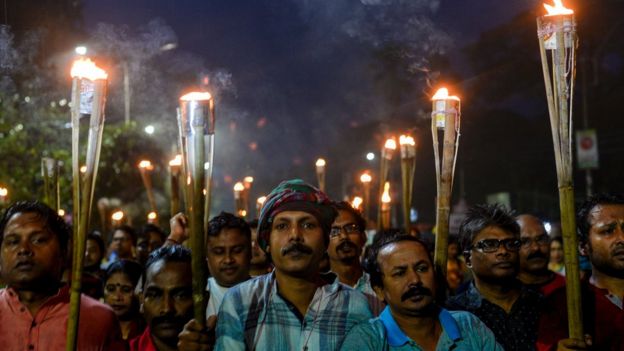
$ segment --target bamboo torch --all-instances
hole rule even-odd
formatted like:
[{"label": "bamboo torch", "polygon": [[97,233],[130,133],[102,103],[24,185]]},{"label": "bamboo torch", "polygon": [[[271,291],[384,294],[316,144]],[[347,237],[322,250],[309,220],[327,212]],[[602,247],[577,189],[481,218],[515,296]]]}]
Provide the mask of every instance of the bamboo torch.
[{"label": "bamboo torch", "polygon": [[206,296],[205,291],[207,276],[205,265],[205,239],[210,211],[210,206],[212,175],[214,166],[214,135],[215,119],[214,102],[210,94],[206,92],[193,92],[180,97],[180,122],[183,144],[183,159],[186,181],[190,236],[189,245],[192,251],[194,318],[200,325],[205,325]]},{"label": "bamboo torch", "polygon": [[381,225],[380,228],[383,230],[388,230],[391,226],[391,207],[390,186],[390,182],[384,182],[383,192],[381,198],[381,217],[380,221]]},{"label": "bamboo torch", "polygon": [[243,180],[244,190],[242,194],[243,196],[243,207],[245,211],[245,215],[247,216],[251,213],[249,205],[249,202],[250,194],[254,178],[250,176],[246,176]]},{"label": "bamboo torch", "polygon": [[236,182],[233,188],[234,199],[235,201],[236,214],[240,217],[244,217],[246,214],[243,203],[243,194],[245,190],[245,188],[242,182]]},{"label": "bamboo torch", "polygon": [[124,220],[125,216],[124,212],[121,210],[117,210],[111,214],[111,226],[114,228],[119,226],[122,225]]},{"label": "bamboo torch", "polygon": [[266,196],[260,196],[256,201],[256,217],[259,217],[263,205],[266,200]]},{"label": "bamboo torch", "polygon": [[[73,79],[72,90],[71,118],[72,126],[72,165],[74,229],[72,277],[71,282],[70,311],[68,322],[66,340],[66,350],[75,350],[77,343],[77,334],[79,319],[81,284],[86,237],[92,206],[93,195],[96,182],[104,123],[104,113],[107,83],[107,73],[88,59],[81,58],[74,62],[70,73]],[[81,178],[80,167],[80,154],[79,150],[80,120],[81,114],[90,115],[85,166],[85,170]]]},{"label": "bamboo torch", "polygon": [[42,157],[42,176],[44,180],[44,197],[47,204],[52,208],[58,211],[60,207],[60,189],[59,178],[60,162],[52,158],[48,157]]},{"label": "bamboo torch", "polygon": [[366,219],[370,219],[370,185],[372,180],[372,176],[367,172],[365,172],[360,176],[360,180],[362,184],[363,190],[363,214]]},{"label": "bamboo torch", "polygon": [[[393,153],[397,146],[394,138],[387,139],[381,152],[380,162],[379,185],[379,194],[378,199],[381,200],[383,195],[386,182],[388,176],[389,168],[389,164],[392,158]],[[378,229],[382,229],[382,203],[378,206],[377,225]]]},{"label": "bamboo torch", "polygon": [[176,155],[175,158],[169,161],[170,188],[171,193],[170,204],[170,208],[171,216],[173,216],[180,211],[180,195],[179,191],[180,183],[180,174],[182,162],[182,155]]},{"label": "bamboo torch", "polygon": [[406,233],[409,233],[411,229],[410,212],[412,200],[413,186],[415,172],[416,156],[416,144],[414,138],[410,136],[401,135],[399,139],[401,158],[401,165],[403,205],[403,214]]},{"label": "bamboo torch", "polygon": [[561,0],[554,0],[556,6],[544,5],[548,14],[537,19],[537,31],[551,126],[557,173],[560,204],[560,208],[566,275],[567,281],[566,286],[569,334],[570,338],[583,340],[583,331],[578,256],[577,252],[578,242],[576,231],[572,166],[572,113],[574,84],[576,65],[576,51],[578,44],[578,39],[576,31],[576,22],[573,11],[564,7]]},{"label": "bamboo torch", "polygon": [[355,196],[351,202],[351,206],[356,210],[360,211],[361,212],[362,210],[363,198],[358,196]]},{"label": "bamboo torch", "polygon": [[156,204],[154,196],[152,182],[150,174],[147,172],[151,172],[154,168],[150,160],[141,160],[138,165],[139,170],[144,186],[145,186],[148,199],[150,205],[151,211],[157,213]]},{"label": "bamboo torch", "polygon": [[[440,88],[433,97],[432,128],[433,147],[435,158],[437,188],[436,221],[435,255],[433,260],[439,271],[446,275],[450,207],[455,166],[457,155],[459,140],[461,108],[459,98],[455,96],[449,96],[446,88]],[[440,160],[440,151],[438,139],[439,134],[443,137],[442,152],[442,159]]]},{"label": "bamboo torch", "polygon": [[4,208],[8,202],[8,193],[9,193],[7,188],[3,186],[0,186],[0,208]]},{"label": "bamboo torch", "polygon": [[321,191],[325,192],[325,188],[326,168],[326,163],[325,159],[321,158],[318,158],[315,164],[316,168],[316,172],[318,184]]}]

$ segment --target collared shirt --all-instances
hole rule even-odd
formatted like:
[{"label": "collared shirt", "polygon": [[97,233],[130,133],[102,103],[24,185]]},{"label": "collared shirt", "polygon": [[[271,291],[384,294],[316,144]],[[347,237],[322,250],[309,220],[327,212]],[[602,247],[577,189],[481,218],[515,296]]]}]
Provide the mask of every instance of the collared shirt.
[{"label": "collared shirt", "polygon": [[595,287],[596,287],[597,290],[602,292],[602,295],[607,299],[614,305],[621,310],[624,310],[624,303],[622,297],[613,294],[606,289],[605,289],[598,287],[597,283],[593,275],[591,278],[590,276],[590,284]]},{"label": "collared shirt", "polygon": [[151,338],[151,332],[149,327],[147,327],[142,334],[136,337],[130,341],[129,346],[129,351],[158,351],[153,342]]},{"label": "collared shirt", "polygon": [[332,351],[340,347],[348,330],[356,324],[372,317],[367,301],[362,294],[342,284],[336,278],[332,283],[318,287],[304,316],[298,315],[295,308],[278,293],[275,272],[255,278],[233,287],[226,293],[219,311],[216,333],[217,339],[215,349],[227,351],[236,350],[270,350],[274,351],[313,350]]},{"label": "collared shirt", "polygon": [[218,284],[214,277],[210,277],[208,280],[206,290],[210,292],[210,295],[206,309],[206,316],[207,318],[213,315],[217,315],[224,296],[229,289]]},{"label": "collared shirt", "polygon": [[540,294],[528,289],[523,286],[520,294],[508,314],[504,309],[482,297],[482,296],[472,282],[466,291],[449,299],[447,303],[448,308],[452,310],[464,310],[473,313],[491,329],[496,337],[496,340],[502,345],[505,350],[510,351],[535,350],[540,313],[542,306],[542,298]]},{"label": "collared shirt", "polygon": [[541,284],[524,284],[527,288],[540,293],[545,297],[549,296],[551,294],[555,291],[565,286],[566,280],[564,276],[555,273],[551,273],[552,275],[550,280],[545,283]]},{"label": "collared shirt", "polygon": [[385,307],[385,303],[377,298],[377,296],[372,287],[370,283],[370,275],[364,271],[363,274],[359,279],[353,288],[358,291],[364,294],[368,301],[373,316],[378,316],[382,312]]},{"label": "collared shirt", "polygon": [[[423,350],[420,346],[403,332],[393,317],[391,310],[388,305],[383,311],[379,317],[356,325],[348,334],[340,350],[347,351],[355,350],[359,351],[376,350],[392,351]],[[477,317],[470,313],[461,311],[450,312],[444,309],[440,309],[438,319],[442,327],[442,332],[437,342],[436,350],[442,351],[451,350],[476,350],[503,351],[502,347],[496,342],[494,335]]]},{"label": "collared shirt", "polygon": [[[22,351],[30,350],[49,351],[65,350],[66,345],[67,323],[69,315],[69,286],[63,286],[56,295],[49,297],[38,310],[33,317],[27,307],[19,301],[19,296],[12,288],[0,289],[0,346],[3,350]],[[115,350],[125,350],[125,344],[122,340],[118,323],[113,311],[107,306],[82,294],[80,308],[80,316],[78,332],[77,350],[86,351]]]}]

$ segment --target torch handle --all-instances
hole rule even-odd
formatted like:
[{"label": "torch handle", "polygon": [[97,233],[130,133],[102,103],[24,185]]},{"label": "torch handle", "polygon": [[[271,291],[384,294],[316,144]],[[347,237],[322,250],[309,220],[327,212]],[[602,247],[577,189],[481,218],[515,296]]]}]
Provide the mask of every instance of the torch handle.
[{"label": "torch handle", "polygon": [[412,197],[412,188],[413,178],[410,176],[414,173],[412,172],[413,164],[413,158],[402,158],[401,161],[402,190],[402,206],[404,222],[406,233],[409,233],[411,229],[410,212]]}]

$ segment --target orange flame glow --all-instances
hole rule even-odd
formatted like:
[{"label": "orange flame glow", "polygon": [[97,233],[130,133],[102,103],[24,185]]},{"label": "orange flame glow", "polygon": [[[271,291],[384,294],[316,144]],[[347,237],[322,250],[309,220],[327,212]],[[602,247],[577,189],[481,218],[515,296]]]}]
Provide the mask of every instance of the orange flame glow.
[{"label": "orange flame glow", "polygon": [[388,182],[387,181],[384,185],[384,189],[381,200],[384,203],[389,203],[391,202],[391,198],[389,193],[390,187],[390,183]]},{"label": "orange flame glow", "polygon": [[355,196],[352,201],[351,204],[354,209],[360,209],[361,206],[363,202],[363,200],[361,197]]},{"label": "orange flame glow", "polygon": [[363,173],[360,177],[360,181],[363,183],[369,183],[373,180],[372,179],[371,175],[367,173]]},{"label": "orange flame glow", "polygon": [[543,4],[545,8],[547,11],[547,16],[566,15],[570,15],[574,13],[574,11],[565,7],[562,2],[562,0],[553,0],[555,6],[552,6],[547,4]]},{"label": "orange flame glow", "polygon": [[233,188],[234,191],[239,192],[244,190],[245,189],[243,183],[239,182],[235,183],[235,184]]},{"label": "orange flame glow", "polygon": [[266,200],[267,197],[266,196],[262,196],[257,199],[257,204],[262,205],[263,205]]},{"label": "orange flame glow", "polygon": [[152,170],[153,168],[153,164],[152,166],[151,161],[147,160],[142,160],[138,165],[139,168],[142,168],[148,170]]},{"label": "orange flame glow", "polygon": [[385,148],[388,149],[395,150],[397,148],[396,141],[392,138],[388,139],[387,139],[384,145]]},{"label": "orange flame glow", "polygon": [[180,98],[181,101],[199,101],[210,100],[211,98],[211,94],[207,92],[191,92],[187,94],[186,94],[181,97]]},{"label": "orange flame glow", "polygon": [[149,212],[147,216],[148,220],[154,220],[158,218],[158,216],[156,212],[152,211],[153,212]]},{"label": "orange flame glow", "polygon": [[113,219],[111,220],[120,221],[124,216],[124,212],[122,211],[117,211],[113,213],[111,217]]},{"label": "orange flame glow", "polygon": [[413,137],[409,136],[401,135],[399,139],[399,140],[400,145],[408,145],[415,146],[415,141]]},{"label": "orange flame glow", "polygon": [[449,96],[449,93],[447,88],[439,88],[432,98],[432,100],[441,100],[450,99],[459,101],[460,99],[456,96]]},{"label": "orange flame glow", "polygon": [[326,165],[326,161],[322,158],[318,158],[320,159],[317,159],[316,163],[316,167],[324,167]]},{"label": "orange flame glow", "polygon": [[175,158],[169,161],[169,166],[175,167],[176,166],[181,166],[182,162],[182,155],[179,154],[175,156]]},{"label": "orange flame glow", "polygon": [[85,78],[94,81],[99,79],[104,80],[108,77],[107,73],[102,69],[96,66],[94,62],[87,58],[81,58],[73,62],[70,74],[72,78]]}]

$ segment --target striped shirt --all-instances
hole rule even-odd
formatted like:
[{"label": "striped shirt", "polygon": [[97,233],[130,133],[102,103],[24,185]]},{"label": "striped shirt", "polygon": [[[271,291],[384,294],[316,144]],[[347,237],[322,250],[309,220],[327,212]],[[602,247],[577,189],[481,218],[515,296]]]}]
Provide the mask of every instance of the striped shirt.
[{"label": "striped shirt", "polygon": [[273,350],[278,351],[307,350],[311,351],[316,350],[330,351],[339,349],[349,328],[372,317],[367,300],[362,294],[342,284],[335,278],[333,283],[320,286],[316,291],[305,315],[301,316],[294,306],[278,294],[274,271],[242,283],[230,289],[225,296],[218,314],[216,350]]}]

